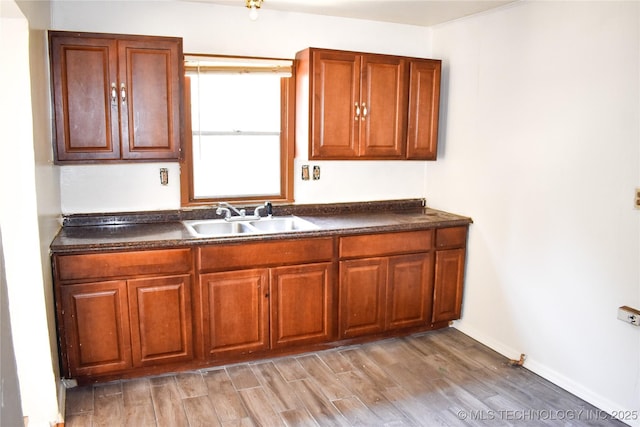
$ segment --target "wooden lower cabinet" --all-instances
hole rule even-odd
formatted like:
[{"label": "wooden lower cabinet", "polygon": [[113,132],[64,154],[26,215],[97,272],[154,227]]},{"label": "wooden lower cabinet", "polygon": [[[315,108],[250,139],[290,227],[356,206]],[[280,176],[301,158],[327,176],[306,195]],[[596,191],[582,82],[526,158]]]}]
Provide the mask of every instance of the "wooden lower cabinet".
[{"label": "wooden lower cabinet", "polygon": [[62,375],[82,382],[160,373],[180,369],[189,369],[273,354],[291,353],[320,348],[341,340],[357,340],[442,327],[461,315],[467,226],[436,229],[300,239],[257,241],[182,248],[52,255]]},{"label": "wooden lower cabinet", "polygon": [[433,269],[433,252],[428,253],[393,257],[389,258],[389,270],[387,286],[387,298],[386,329],[398,329],[429,324],[431,318],[432,309],[433,282],[431,273]]},{"label": "wooden lower cabinet", "polygon": [[343,338],[371,334],[383,331],[385,326],[385,303],[387,268],[387,260],[379,258],[340,261],[340,286],[339,309],[339,335]]},{"label": "wooden lower cabinet", "polygon": [[62,373],[65,377],[84,379],[131,372],[140,368],[160,369],[164,365],[188,362],[194,358],[192,297],[193,293],[192,254],[189,248],[53,255],[54,274]]},{"label": "wooden lower cabinet", "polygon": [[225,358],[235,355],[244,355],[265,350],[328,341],[332,336],[332,263],[312,264],[200,274],[200,280],[203,302],[203,330],[206,355],[212,359]]},{"label": "wooden lower cabinet", "polygon": [[433,322],[437,322],[455,320],[461,318],[464,267],[465,253],[465,248],[452,249],[437,251],[436,256],[435,279],[435,285],[433,311]]},{"label": "wooden lower cabinet", "polygon": [[339,332],[341,339],[430,324],[431,319],[433,253],[421,253],[417,254],[340,261],[340,272]]},{"label": "wooden lower cabinet", "polygon": [[289,266],[270,269],[270,300],[271,348],[278,348],[296,345],[311,344],[329,341],[332,337],[333,289],[333,264],[328,262],[301,266]]},{"label": "wooden lower cabinet", "polygon": [[67,285],[61,288],[62,322],[65,340],[60,344],[66,357],[67,376],[71,377],[96,375],[131,368],[132,364],[126,281],[109,281],[95,283]]},{"label": "wooden lower cabinet", "polygon": [[127,283],[131,331],[132,353],[134,366],[154,366],[158,364],[186,361],[193,359],[191,293],[191,275],[165,277],[129,280]]},{"label": "wooden lower cabinet", "polygon": [[269,344],[268,296],[269,292],[269,277],[267,269],[250,269],[237,271],[201,274],[200,278],[203,312],[203,335],[206,355],[210,358],[222,358],[235,354],[241,355],[266,350]]},{"label": "wooden lower cabinet", "polygon": [[461,317],[467,234],[468,230],[466,226],[436,229],[436,250],[433,311],[432,319],[434,323],[459,319]]},{"label": "wooden lower cabinet", "polygon": [[62,317],[67,344],[66,349],[68,370],[71,377],[101,374],[139,367],[184,361],[193,359],[191,300],[191,277],[187,275],[76,284],[62,286],[61,293],[63,312]]}]

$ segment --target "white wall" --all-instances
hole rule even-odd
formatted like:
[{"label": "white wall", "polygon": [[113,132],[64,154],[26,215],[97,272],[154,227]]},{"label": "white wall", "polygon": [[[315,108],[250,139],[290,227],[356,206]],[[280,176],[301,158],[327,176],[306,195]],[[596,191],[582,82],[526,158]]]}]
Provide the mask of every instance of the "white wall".
[{"label": "white wall", "polygon": [[[268,10],[268,1],[260,11],[259,19],[255,22],[249,21],[247,8],[214,5],[198,2],[174,1],[81,2],[55,0],[53,4],[53,29],[117,33],[183,36],[185,52],[293,58],[296,52],[310,46],[425,57],[430,57],[430,30],[421,27],[306,15]],[[163,164],[100,166],[66,166],[61,168],[62,196],[62,208],[64,213],[168,209],[178,209],[180,205],[178,179],[180,166],[175,163]],[[309,164],[305,150],[297,150],[295,173],[295,197],[297,203],[310,203],[424,197],[426,162],[312,162],[322,167],[321,181],[302,182],[300,170],[302,164]],[[160,167],[169,167],[170,187],[161,187],[157,173]]]},{"label": "white wall", "polygon": [[640,2],[537,2],[523,1],[502,9],[433,28],[433,55],[444,60],[442,135],[439,160],[427,168],[427,193],[430,206],[472,216],[463,318],[456,327],[513,358],[525,352],[527,367],[606,410],[640,410],[640,330],[615,319],[620,305],[640,306],[640,211],[633,209],[633,188],[640,185]]},{"label": "white wall", "polygon": [[[34,123],[47,128],[48,123],[34,122],[36,108],[32,110],[29,52],[29,31],[28,22],[13,0],[3,0],[0,4],[0,81],[4,82],[0,106],[0,146],[3,154],[0,159],[0,222],[3,232],[2,239],[10,313],[23,414],[29,418],[29,425],[43,427],[58,419],[58,403],[56,397],[57,364],[55,340],[51,341],[54,325],[52,321],[51,278],[46,253],[55,226],[39,227],[48,221],[40,221],[41,214],[36,193],[36,156],[34,148],[34,139],[49,140],[47,136],[34,136]],[[55,183],[43,185],[41,189],[51,188],[58,193]],[[56,210],[56,202],[52,202],[45,210]],[[41,241],[41,232],[45,237]]]}]

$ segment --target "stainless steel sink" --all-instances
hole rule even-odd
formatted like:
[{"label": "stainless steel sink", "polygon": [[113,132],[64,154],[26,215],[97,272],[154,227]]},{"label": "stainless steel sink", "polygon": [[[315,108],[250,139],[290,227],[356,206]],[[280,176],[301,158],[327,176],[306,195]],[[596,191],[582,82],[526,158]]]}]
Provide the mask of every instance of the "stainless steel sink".
[{"label": "stainless steel sink", "polygon": [[248,223],[262,233],[269,233],[290,232],[299,231],[318,230],[318,226],[310,222],[294,216],[284,217],[267,218],[256,221],[252,221]]},{"label": "stainless steel sink", "polygon": [[188,231],[195,237],[217,237],[252,234],[258,234],[281,233],[316,230],[320,227],[306,220],[293,216],[279,217],[263,218],[259,220],[243,221],[228,221],[219,219],[205,220],[188,220],[183,222]]},{"label": "stainless steel sink", "polygon": [[252,233],[255,231],[246,223],[238,222],[229,222],[222,220],[191,220],[189,221],[183,221],[183,223],[189,232],[193,235],[197,237],[225,236]]}]

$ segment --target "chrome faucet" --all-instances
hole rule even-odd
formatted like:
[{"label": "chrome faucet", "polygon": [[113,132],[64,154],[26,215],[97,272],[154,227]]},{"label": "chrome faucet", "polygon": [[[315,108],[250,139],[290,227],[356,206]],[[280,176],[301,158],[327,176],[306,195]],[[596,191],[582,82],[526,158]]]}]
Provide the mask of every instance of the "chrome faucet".
[{"label": "chrome faucet", "polygon": [[[272,206],[271,202],[267,201],[262,205],[255,208],[253,215],[249,216],[246,215],[246,209],[238,209],[226,202],[219,202],[218,206],[216,210],[216,214],[220,215],[224,213],[225,217],[223,218],[227,221],[259,220],[261,218],[260,213],[261,210],[267,208],[267,214],[269,218],[272,216]],[[237,216],[232,216],[234,212]]]},{"label": "chrome faucet", "polygon": [[247,215],[245,209],[241,209],[239,210],[230,204],[226,202],[220,202],[216,210],[216,214],[220,216],[224,211],[226,220],[231,220],[232,216],[232,211],[236,213],[239,217],[243,218]]}]

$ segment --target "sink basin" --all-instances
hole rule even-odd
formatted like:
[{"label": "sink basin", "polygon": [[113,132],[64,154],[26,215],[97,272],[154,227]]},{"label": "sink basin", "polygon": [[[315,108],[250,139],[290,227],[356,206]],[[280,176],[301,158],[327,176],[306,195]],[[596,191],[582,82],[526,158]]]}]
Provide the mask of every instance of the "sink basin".
[{"label": "sink basin", "polygon": [[253,233],[254,231],[251,227],[247,227],[248,223],[238,222],[229,222],[222,220],[193,220],[189,221],[183,221],[183,223],[189,231],[192,234],[197,237],[203,237],[222,236],[235,235],[249,233]]},{"label": "sink basin", "polygon": [[279,217],[265,218],[257,221],[253,221],[248,224],[255,228],[260,232],[265,233],[274,233],[285,232],[302,231],[315,230],[319,228],[318,226],[310,222],[294,216],[288,217]]},{"label": "sink basin", "polygon": [[259,220],[243,221],[226,221],[222,219],[200,220],[187,220],[182,222],[188,230],[194,237],[217,237],[253,234],[257,234],[280,233],[302,231],[315,230],[320,228],[312,223],[303,219],[293,216],[281,217],[264,218]]}]

